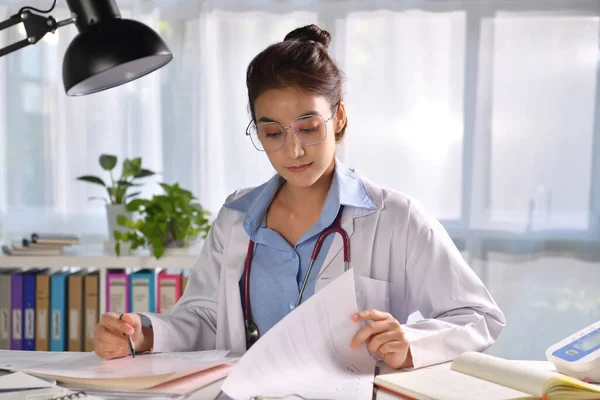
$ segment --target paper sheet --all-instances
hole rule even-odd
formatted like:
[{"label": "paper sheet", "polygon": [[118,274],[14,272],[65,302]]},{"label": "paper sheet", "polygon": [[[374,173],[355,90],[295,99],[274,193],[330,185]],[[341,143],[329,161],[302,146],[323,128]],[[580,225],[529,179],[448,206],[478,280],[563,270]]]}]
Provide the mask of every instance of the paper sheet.
[{"label": "paper sheet", "polygon": [[81,379],[116,379],[149,377],[170,374],[179,374],[191,371],[199,371],[224,363],[228,351],[201,351],[199,352],[175,353],[139,354],[135,358],[127,357],[111,360],[105,360],[93,353],[87,353],[83,356],[73,359],[67,359],[38,367],[28,368],[24,371],[40,374]]},{"label": "paper sheet", "polygon": [[288,315],[261,337],[238,362],[225,381],[222,390],[229,396],[237,400],[245,399],[260,395],[272,397],[281,397],[291,394],[297,394],[307,398],[321,398],[351,400],[371,400],[372,396],[375,361],[369,354],[364,344],[354,351],[350,347],[351,341],[362,325],[351,320],[351,315],[358,311],[353,270],[349,270],[316,294]]},{"label": "paper sheet", "polygon": [[85,356],[90,353],[78,352],[51,352],[37,351],[33,352],[29,351],[5,350],[0,350],[0,369],[15,371],[19,371],[40,366],[44,364],[58,362],[74,360],[80,357]]},{"label": "paper sheet", "polygon": [[35,377],[26,374],[21,372],[16,372],[10,374],[4,375],[0,377],[0,393],[3,392],[27,389],[49,388],[54,386],[56,382],[51,382]]}]

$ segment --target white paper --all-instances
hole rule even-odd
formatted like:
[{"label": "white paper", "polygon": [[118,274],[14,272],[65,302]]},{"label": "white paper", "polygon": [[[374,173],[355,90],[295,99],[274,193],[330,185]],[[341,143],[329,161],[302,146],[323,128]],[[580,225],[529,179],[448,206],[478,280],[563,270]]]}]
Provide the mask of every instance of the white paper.
[{"label": "white paper", "polygon": [[321,398],[351,400],[371,400],[372,396],[375,361],[369,354],[364,343],[356,351],[350,348],[351,341],[362,325],[351,320],[351,315],[358,311],[355,289],[354,272],[349,270],[313,296],[299,307],[284,318],[257,341],[239,361],[225,381],[222,390],[229,396],[237,400],[247,399],[253,396],[282,397],[292,394],[300,395],[306,398]]},{"label": "white paper", "polygon": [[60,361],[38,367],[30,367],[24,370],[26,372],[70,378],[113,379],[147,377],[169,374],[175,374],[193,371],[200,371],[225,362],[225,356],[220,357],[214,350],[205,352],[175,353],[141,354],[134,358],[130,356],[112,360],[105,360],[93,353],[88,353],[76,359]]},{"label": "white paper", "polygon": [[27,389],[47,388],[55,386],[55,382],[50,382],[43,380],[39,378],[28,375],[21,372],[17,372],[10,374],[0,376],[0,392]]},{"label": "white paper", "polygon": [[45,364],[66,361],[68,362],[74,359],[84,356],[90,353],[78,352],[51,352],[37,351],[33,352],[29,351],[5,350],[0,350],[0,369],[16,371],[21,371],[25,369],[44,365]]}]

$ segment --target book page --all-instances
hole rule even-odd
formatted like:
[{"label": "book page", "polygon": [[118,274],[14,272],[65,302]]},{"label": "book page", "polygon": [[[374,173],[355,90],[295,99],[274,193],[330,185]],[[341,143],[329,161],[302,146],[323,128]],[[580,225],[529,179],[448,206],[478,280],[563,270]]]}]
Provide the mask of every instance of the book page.
[{"label": "book page", "polygon": [[544,396],[544,384],[558,373],[548,370],[542,369],[520,361],[508,360],[484,354],[473,352],[467,352],[459,356],[452,364],[452,370],[476,377],[487,381],[492,382],[541,398]]},{"label": "book page", "polygon": [[424,368],[376,376],[375,382],[378,386],[382,386],[396,392],[419,399],[471,400],[496,400],[519,399],[530,397],[527,394],[451,370],[449,363]]}]

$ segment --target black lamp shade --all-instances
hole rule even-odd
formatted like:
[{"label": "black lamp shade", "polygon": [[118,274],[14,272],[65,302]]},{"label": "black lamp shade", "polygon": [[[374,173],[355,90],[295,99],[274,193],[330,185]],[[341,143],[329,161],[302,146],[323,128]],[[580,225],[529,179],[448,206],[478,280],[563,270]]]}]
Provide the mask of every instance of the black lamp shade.
[{"label": "black lamp shade", "polygon": [[97,92],[123,84],[148,74],[170,62],[173,57],[167,46],[156,32],[144,24],[133,20],[114,18],[96,24],[81,32],[70,44],[65,54],[63,62],[63,81],[66,93],[70,96],[79,96]]}]

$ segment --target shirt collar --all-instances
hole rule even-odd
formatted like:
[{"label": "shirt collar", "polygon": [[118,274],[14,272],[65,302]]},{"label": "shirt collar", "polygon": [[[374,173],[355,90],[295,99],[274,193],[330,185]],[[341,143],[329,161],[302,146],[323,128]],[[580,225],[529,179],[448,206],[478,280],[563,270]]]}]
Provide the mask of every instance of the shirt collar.
[{"label": "shirt collar", "polygon": [[[362,180],[357,176],[355,172],[336,158],[333,180],[319,221],[315,227],[320,231],[331,224],[335,218],[340,205],[375,210],[377,207],[367,190]],[[260,227],[265,218],[266,213],[271,202],[279,189],[286,180],[278,174],[262,185],[255,188],[240,197],[225,204],[223,206],[246,214],[243,224],[245,230],[252,238]]]}]

